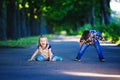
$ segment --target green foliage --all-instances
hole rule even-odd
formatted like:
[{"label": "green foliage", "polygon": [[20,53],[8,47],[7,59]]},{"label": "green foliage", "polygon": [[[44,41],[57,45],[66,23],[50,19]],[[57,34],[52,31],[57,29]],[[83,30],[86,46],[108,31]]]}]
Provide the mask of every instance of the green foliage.
[{"label": "green foliage", "polygon": [[[59,0],[57,1],[53,1],[53,3],[48,5],[47,8],[47,10],[46,15],[47,19],[54,21],[59,21],[63,20],[63,19],[67,14],[67,12],[73,8],[73,4],[70,3],[73,1],[69,0]],[[46,0],[46,2],[47,2],[47,1]],[[54,6],[53,7],[53,5],[54,5]]]},{"label": "green foliage", "polygon": [[[39,37],[40,36],[34,36],[36,37],[31,37],[23,38],[16,40],[10,40],[4,41],[0,41],[0,47],[17,47],[24,48],[28,47],[33,44],[37,44]],[[54,36],[52,35],[47,35],[46,34],[47,38],[52,38]]]},{"label": "green foliage", "polygon": [[64,13],[60,11],[54,10],[51,14],[50,12],[49,18],[55,20],[55,21],[59,21],[63,19],[64,15]]},{"label": "green foliage", "polygon": [[[109,25],[99,25],[94,27],[94,29],[99,31],[102,32],[103,36],[105,39],[106,40],[107,40],[117,43],[115,44],[120,44],[120,30],[119,32],[120,28],[120,23],[112,23]],[[73,33],[76,35],[81,35],[82,34],[84,30],[88,30],[93,29],[91,25],[89,24],[87,24],[83,26],[78,28],[77,32]]]},{"label": "green foliage", "polygon": [[95,29],[96,29],[102,32],[106,40],[114,41],[115,43],[120,44],[119,40],[120,42],[119,38],[120,40],[120,30],[119,32],[120,28],[120,24],[116,23],[112,23],[109,25],[100,25],[95,27]]},{"label": "green foliage", "polygon": [[[48,31],[50,30],[54,30],[49,32],[61,33],[61,31],[64,31],[69,34],[82,34],[83,31],[87,29],[92,29],[92,28],[89,24],[92,23],[92,17],[93,15],[96,21],[94,22],[99,24],[100,23],[99,19],[101,15],[102,9],[101,11],[102,3],[101,5],[101,0],[65,0],[11,0],[13,1],[6,0],[2,0],[4,1],[3,5],[6,5],[6,10],[3,11],[6,11],[7,9],[7,5],[9,10],[9,6],[10,7],[16,7],[14,11],[12,12],[15,12],[15,16],[11,17],[7,16],[4,20],[7,21],[6,24],[9,25],[7,22],[9,22],[9,20],[11,20],[13,21],[10,23],[14,23],[15,27],[15,29],[13,25],[13,29],[9,30],[12,32],[13,35],[17,30],[17,26],[21,26],[18,28],[20,28],[22,33],[22,26],[23,28],[24,26],[23,31],[27,33],[27,31],[32,32],[29,34],[33,35],[37,33],[34,31],[40,30],[41,28],[39,29],[38,28],[38,25],[43,26],[47,29],[46,26],[50,27]],[[13,10],[11,10],[6,12],[7,15],[7,12],[14,14],[10,12]],[[94,10],[94,13],[91,17],[91,14]],[[7,28],[5,29],[9,29],[9,26],[7,26]],[[24,35],[20,34],[18,35],[22,36]],[[114,40],[117,40],[117,38],[114,38]],[[82,27],[79,27],[83,25],[85,25]],[[12,36],[6,35],[7,36],[11,37]],[[28,30],[26,29],[31,28]],[[111,10],[108,11],[111,12]],[[6,18],[8,18],[8,20],[7,20]],[[35,25],[34,22],[34,20],[35,21]],[[45,26],[43,25],[44,23],[45,25]],[[88,25],[86,25],[83,24],[87,24]],[[8,31],[7,30],[3,30],[6,31]],[[14,4],[15,2],[15,6]],[[16,20],[17,18],[17,22]],[[36,26],[36,30],[35,29]],[[77,33],[76,31],[77,29]],[[112,30],[111,32],[113,32]],[[11,19],[12,18],[14,19]],[[43,18],[45,19],[42,19]],[[34,24],[34,27],[33,25]]]},{"label": "green foliage", "polygon": [[84,30],[91,30],[92,28],[93,27],[89,24],[85,24],[85,25],[79,28],[77,32],[78,35],[81,35],[82,34]]}]

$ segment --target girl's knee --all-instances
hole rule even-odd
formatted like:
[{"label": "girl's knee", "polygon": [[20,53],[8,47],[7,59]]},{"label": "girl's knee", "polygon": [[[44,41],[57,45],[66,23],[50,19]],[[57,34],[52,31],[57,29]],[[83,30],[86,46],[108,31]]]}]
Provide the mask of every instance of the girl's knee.
[{"label": "girl's knee", "polygon": [[55,61],[62,61],[63,60],[62,57],[54,56],[52,60]]},{"label": "girl's knee", "polygon": [[42,56],[37,56],[36,59],[36,61],[44,61],[46,59]]}]

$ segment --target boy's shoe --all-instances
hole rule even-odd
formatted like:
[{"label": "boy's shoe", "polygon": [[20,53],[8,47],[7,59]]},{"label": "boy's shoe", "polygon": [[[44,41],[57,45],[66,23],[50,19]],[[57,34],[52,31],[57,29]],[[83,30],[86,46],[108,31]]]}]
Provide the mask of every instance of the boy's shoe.
[{"label": "boy's shoe", "polygon": [[105,62],[105,59],[104,58],[100,58],[101,63],[102,62]]},{"label": "boy's shoe", "polygon": [[75,58],[74,61],[80,61],[80,59]]}]

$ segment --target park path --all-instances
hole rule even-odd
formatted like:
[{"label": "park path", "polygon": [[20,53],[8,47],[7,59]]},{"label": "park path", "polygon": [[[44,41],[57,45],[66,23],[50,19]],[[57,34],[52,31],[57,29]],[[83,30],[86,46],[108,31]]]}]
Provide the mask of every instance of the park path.
[{"label": "park path", "polygon": [[79,48],[79,37],[69,36],[62,36],[64,35],[58,36],[56,35],[54,38],[49,40],[50,44],[52,45],[52,49],[55,54],[59,56],[63,57],[63,61],[51,62],[46,61],[44,62],[29,62],[27,61],[31,56],[33,52],[34,52],[36,48],[36,44],[31,46],[30,47],[25,49],[21,48],[1,48],[0,51],[0,80],[120,80],[120,47],[115,45],[108,42],[101,42],[101,43],[106,61],[107,62],[100,62],[98,59],[98,57],[95,49],[93,48],[95,47],[89,47],[86,52],[83,56],[81,62],[72,61],[75,57]]}]

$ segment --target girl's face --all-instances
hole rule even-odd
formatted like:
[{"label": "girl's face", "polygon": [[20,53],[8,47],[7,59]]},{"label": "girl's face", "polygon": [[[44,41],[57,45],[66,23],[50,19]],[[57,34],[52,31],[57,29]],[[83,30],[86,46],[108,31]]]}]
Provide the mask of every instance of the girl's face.
[{"label": "girl's face", "polygon": [[47,45],[47,39],[45,38],[40,38],[40,44],[43,48],[44,47]]}]

